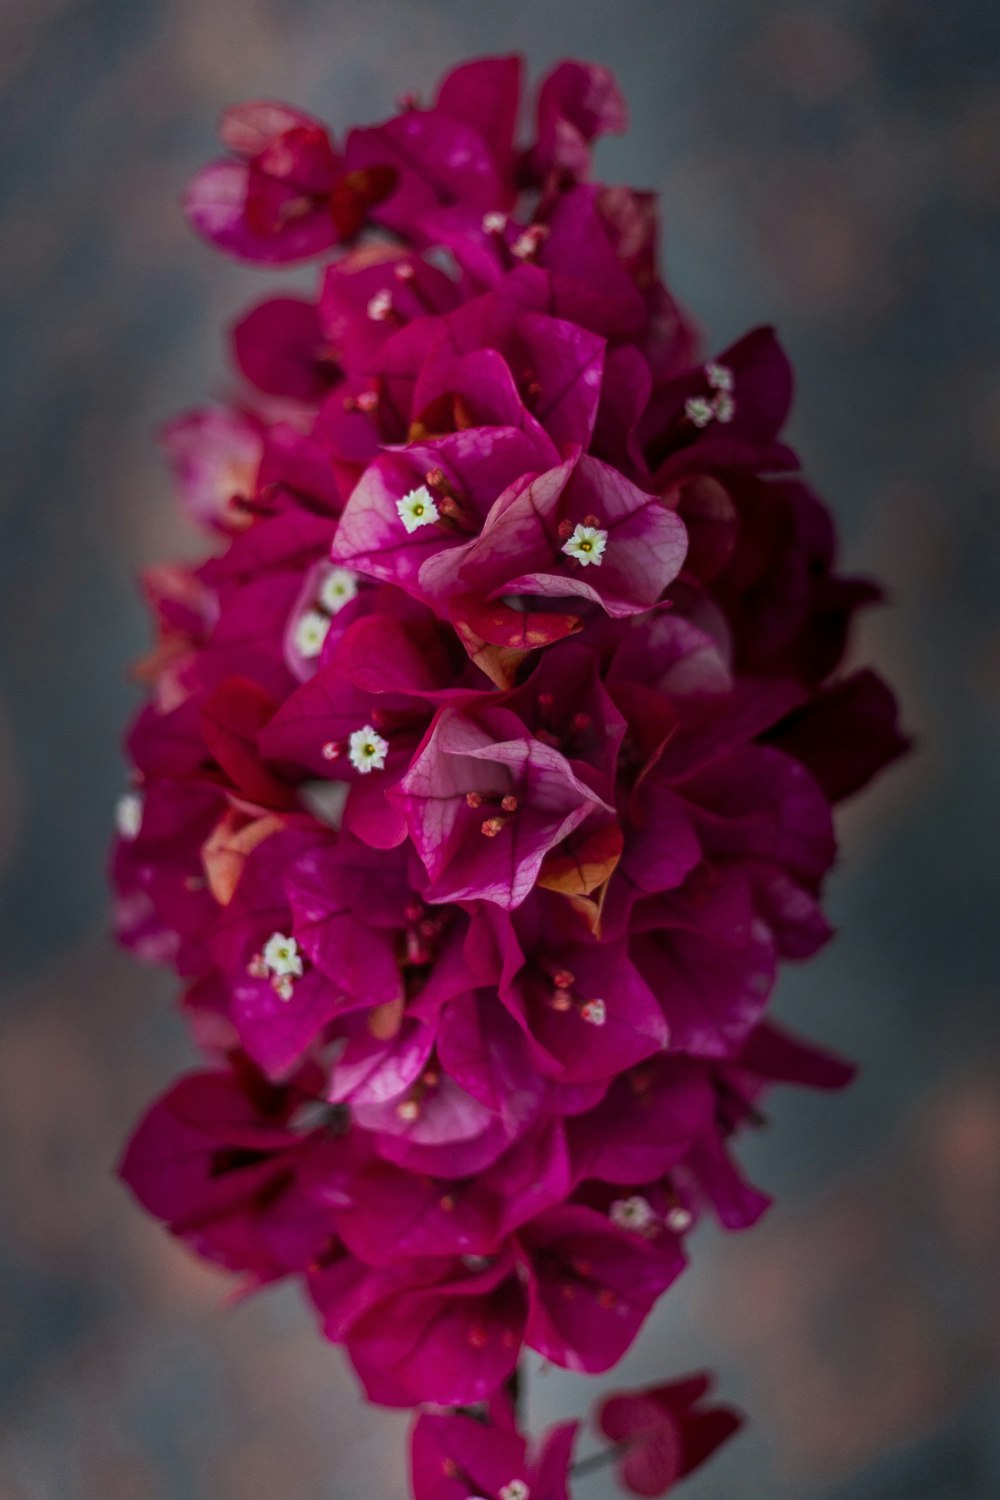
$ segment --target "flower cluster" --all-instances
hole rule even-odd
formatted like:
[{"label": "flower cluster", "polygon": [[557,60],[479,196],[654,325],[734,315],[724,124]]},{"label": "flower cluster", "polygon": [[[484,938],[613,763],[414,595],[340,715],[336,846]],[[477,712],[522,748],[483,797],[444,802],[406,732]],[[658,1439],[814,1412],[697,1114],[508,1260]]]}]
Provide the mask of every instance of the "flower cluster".
[{"label": "flower cluster", "polygon": [[[199,173],[186,199],[192,225],[223,252],[267,266],[324,256],[317,296],[275,295],[248,310],[231,332],[241,382],[231,403],[178,417],[162,435],[183,505],[220,543],[208,562],[152,568],[144,579],[158,640],[138,670],[152,690],[129,735],[132,786],[120,803],[114,862],[119,934],[141,956],[174,965],[186,983],[182,1009],[207,1062],[155,1103],[129,1144],[122,1172],[141,1202],[200,1254],[240,1274],[248,1287],[299,1277],[329,1338],[344,1345],[370,1400],[461,1409],[421,1415],[412,1438],[417,1500],[564,1498],[574,1430],[562,1428],[530,1459],[507,1397],[524,1347],[576,1372],[611,1368],[684,1265],[687,1234],[706,1211],[730,1229],[752,1225],[768,1202],[733,1163],[730,1144],[774,1081],[837,1088],[850,1070],[764,1018],[780,961],[809,958],[830,935],[819,894],[835,852],[831,807],[904,749],[890,692],[871,671],[838,674],[851,615],[878,590],[835,573],[832,523],[779,436],[792,398],[790,367],[771,330],[761,327],[709,359],[660,277],[653,196],[590,179],[592,143],[625,127],[625,104],[606,69],[567,61],[541,83],[533,143],[519,146],[520,62],[500,57],[452,71],[429,107],[409,99],[393,119],[336,143],[321,123],[282,104],[252,103],[228,111],[221,130],[229,155]],[[707,1386],[698,1378],[607,1403],[600,1418],[636,1494],[660,1494],[733,1430],[732,1413],[697,1408]]]}]

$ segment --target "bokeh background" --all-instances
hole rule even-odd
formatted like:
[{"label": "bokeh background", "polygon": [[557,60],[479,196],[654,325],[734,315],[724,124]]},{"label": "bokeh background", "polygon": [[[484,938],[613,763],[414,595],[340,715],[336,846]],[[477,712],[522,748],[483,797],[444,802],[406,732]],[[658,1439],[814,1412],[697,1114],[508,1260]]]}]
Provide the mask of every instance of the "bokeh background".
[{"label": "bokeh background", "polygon": [[[602,173],[663,190],[671,279],[719,347],[757,320],[777,321],[801,374],[793,435],[841,521],[846,562],[887,579],[893,606],[865,623],[856,646],[897,682],[921,752],[845,816],[831,908],[843,934],[819,961],[782,984],[780,1012],[863,1062],[861,1082],[845,1099],[780,1096],[743,1158],[778,1203],[761,1228],[739,1239],[703,1229],[693,1265],[619,1373],[633,1382],[707,1363],[755,1418],[748,1433],[687,1487],[692,1500],[987,1500],[1000,1495],[1000,873],[1000,360],[1000,8],[983,0],[410,0],[7,0],[0,8],[0,498],[0,1171],[0,1500],[402,1500],[402,1422],[360,1404],[351,1378],[290,1290],[227,1311],[224,1280],[196,1264],[128,1203],[111,1170],[127,1122],[188,1055],[165,982],[116,955],[105,938],[104,848],[120,779],[117,734],[134,698],[125,671],[146,637],[130,575],[140,563],[196,547],[174,518],[150,434],[157,420],[224,387],[221,326],[276,278],[231,267],[189,237],[175,203],[186,178],[213,149],[213,120],[222,103],[257,94],[291,98],[343,124],[386,116],[403,90],[429,91],[442,70],[468,53],[522,48],[536,70],[567,53],[611,63],[633,104],[633,133],[603,150]],[[558,1372],[531,1374],[531,1412],[540,1421],[583,1405],[590,1387]],[[601,1476],[579,1487],[582,1500],[609,1493]]]}]

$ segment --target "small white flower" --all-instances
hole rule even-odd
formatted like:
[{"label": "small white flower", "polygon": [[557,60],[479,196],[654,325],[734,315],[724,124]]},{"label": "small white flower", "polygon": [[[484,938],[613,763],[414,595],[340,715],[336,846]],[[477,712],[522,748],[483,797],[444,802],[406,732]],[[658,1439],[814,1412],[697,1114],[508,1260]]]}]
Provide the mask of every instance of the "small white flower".
[{"label": "small white flower", "polygon": [[580,1013],[583,1020],[592,1025],[600,1027],[606,1023],[607,1011],[604,999],[594,999],[586,1002],[581,1008]]},{"label": "small white flower", "polygon": [[392,295],[388,289],[382,289],[375,293],[367,304],[366,312],[373,321],[384,321],[391,317],[393,312]]},{"label": "small white flower", "polygon": [[735,412],[735,404],[731,395],[724,391],[720,391],[716,396],[713,405],[714,415],[719,422],[725,424],[731,421]]},{"label": "small white flower", "polygon": [[319,589],[318,602],[330,615],[335,615],[348,603],[355,598],[358,592],[357,575],[346,569],[334,567],[326,571]]},{"label": "small white flower", "polygon": [[137,792],[128,792],[121,796],[116,806],[115,815],[115,825],[119,836],[130,843],[137,837],[141,829],[144,807],[143,797]]},{"label": "small white flower", "polygon": [[508,220],[507,214],[501,211],[489,211],[483,217],[481,226],[484,233],[491,234],[502,234],[506,228]]},{"label": "small white flower", "polygon": [[607,545],[608,532],[600,528],[578,524],[562,548],[563,552],[578,561],[583,566],[600,565]]},{"label": "small white flower", "polygon": [[714,417],[714,410],[710,401],[704,397],[698,396],[686,400],[684,409],[687,416],[694,426],[698,428],[706,428]]},{"label": "small white flower", "polygon": [[500,1489],[499,1494],[499,1500],[529,1500],[530,1494],[529,1486],[522,1480],[514,1479]]},{"label": "small white flower", "polygon": [[440,515],[436,502],[426,486],[421,485],[407,493],[404,497],[396,502],[396,509],[406,531],[411,534],[422,527],[436,522]]},{"label": "small white flower", "polygon": [[734,383],[733,372],[728,367],[712,362],[705,367],[705,373],[709,386],[715,391],[732,392]]},{"label": "small white flower", "polygon": [[655,1219],[655,1214],[647,1199],[638,1194],[625,1199],[614,1200],[610,1207],[610,1217],[617,1226],[627,1230],[642,1233],[648,1229]]},{"label": "small white flower", "polygon": [[667,1213],[665,1221],[667,1226],[673,1233],[680,1234],[686,1232],[691,1226],[693,1222],[693,1214],[686,1208],[679,1205],[670,1209]]},{"label": "small white flower", "polygon": [[370,725],[366,725],[350,735],[348,743],[349,758],[353,766],[362,774],[368,774],[374,770],[380,770],[384,767],[389,748],[388,742]]},{"label": "small white flower", "polygon": [[269,938],[262,951],[263,963],[271,974],[280,977],[301,977],[303,972],[303,964],[296,939],[276,931]]},{"label": "small white flower", "polygon": [[308,659],[315,658],[321,653],[330,625],[329,617],[317,610],[308,610],[297,621],[294,632],[294,644],[302,656]]}]

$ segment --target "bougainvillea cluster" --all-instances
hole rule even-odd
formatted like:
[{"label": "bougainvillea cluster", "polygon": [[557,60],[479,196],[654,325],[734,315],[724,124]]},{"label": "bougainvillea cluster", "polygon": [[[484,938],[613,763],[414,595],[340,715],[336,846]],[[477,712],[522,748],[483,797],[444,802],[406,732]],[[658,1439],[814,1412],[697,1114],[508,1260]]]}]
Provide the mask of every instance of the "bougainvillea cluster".
[{"label": "bougainvillea cluster", "polygon": [[[151,568],[144,579],[158,639],[139,669],[151,692],[128,737],[133,783],[120,805],[113,864],[121,940],[183,977],[183,1012],[205,1060],[152,1107],[128,1146],[122,1173],[141,1202],[194,1250],[256,1286],[299,1279],[328,1338],[343,1345],[371,1401],[418,1409],[411,1451],[416,1500],[564,1500],[576,1432],[571,1423],[531,1449],[517,1430],[514,1394],[523,1349],[574,1371],[605,1372],[621,1358],[685,1263],[688,1234],[705,1213],[734,1230],[753,1224],[769,1200],[743,1176],[730,1151],[774,1082],[837,1088],[850,1069],[765,1019],[781,961],[808,959],[830,936],[819,893],[836,851],[830,809],[904,749],[890,692],[870,670],[840,670],[850,620],[879,591],[836,572],[831,520],[780,436],[793,392],[789,363],[768,327],[710,355],[659,276],[655,197],[591,179],[593,142],[626,126],[625,103],[606,69],[566,61],[540,84],[530,144],[519,145],[520,62],[498,57],[452,71],[430,105],[408,98],[393,119],[335,141],[322,123],[281,103],[241,104],[221,122],[226,156],[197,175],[185,203],[193,227],[226,254],[267,268],[321,258],[318,290],[268,296],[235,323],[233,398],[179,417],[162,434],[183,506],[219,543],[207,562]],[[692,1377],[607,1401],[598,1416],[625,1485],[639,1495],[662,1494],[735,1429],[735,1414],[706,1402],[707,1380]]]}]

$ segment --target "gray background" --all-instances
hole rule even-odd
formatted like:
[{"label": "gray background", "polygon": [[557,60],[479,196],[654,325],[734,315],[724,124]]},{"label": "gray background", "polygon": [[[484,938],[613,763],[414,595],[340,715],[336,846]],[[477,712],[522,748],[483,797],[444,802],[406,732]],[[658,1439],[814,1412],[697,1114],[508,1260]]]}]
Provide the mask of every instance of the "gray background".
[{"label": "gray background", "polygon": [[[781,1097],[743,1158],[779,1201],[765,1225],[740,1239],[702,1231],[695,1261],[619,1374],[630,1382],[709,1363],[755,1417],[751,1432],[687,1487],[692,1500],[986,1500],[1000,1493],[1000,1033],[997,1004],[1000,652],[997,483],[1000,476],[1000,9],[984,0],[573,0],[463,0],[9,0],[0,11],[0,451],[0,1170],[0,1497],[4,1500],[402,1500],[401,1421],[361,1405],[341,1364],[289,1290],[226,1313],[224,1281],[193,1262],[129,1205],[109,1174],[126,1122],[189,1054],[168,1008],[169,984],[114,955],[104,937],[104,844],[121,777],[116,735],[134,698],[124,672],[147,638],[129,574],[142,562],[196,548],[174,518],[149,433],[155,421],[224,387],[219,326],[276,280],[217,260],[187,234],[175,202],[188,175],[213,149],[213,119],[224,102],[262,94],[294,99],[343,124],[383,117],[403,90],[430,92],[442,70],[468,53],[522,48],[537,71],[563,54],[603,60],[617,69],[633,107],[633,133],[603,150],[602,173],[663,190],[670,277],[719,346],[755,321],[776,320],[800,370],[794,436],[841,521],[846,559],[887,579],[894,606],[865,623],[856,647],[897,681],[922,752],[842,819],[843,864],[830,893],[839,942],[781,987],[781,1013],[863,1061],[863,1080],[845,1099]],[[592,1388],[553,1371],[531,1376],[537,1420],[582,1407]],[[580,1486],[581,1500],[608,1493],[601,1478]]]}]

